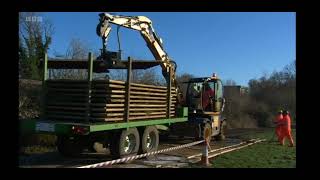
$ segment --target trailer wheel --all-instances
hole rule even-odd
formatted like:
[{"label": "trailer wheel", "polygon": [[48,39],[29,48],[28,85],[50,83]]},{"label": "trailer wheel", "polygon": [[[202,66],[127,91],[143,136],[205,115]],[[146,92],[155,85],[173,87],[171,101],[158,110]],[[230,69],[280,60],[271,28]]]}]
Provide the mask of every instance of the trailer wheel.
[{"label": "trailer wheel", "polygon": [[126,129],[119,133],[115,132],[112,140],[110,150],[113,157],[114,158],[121,158],[132,155],[136,155],[138,152],[140,144],[140,140],[139,133],[137,129],[138,128],[131,128],[127,130]]},{"label": "trailer wheel", "polygon": [[80,143],[79,138],[75,137],[63,136],[58,136],[57,141],[57,148],[60,154],[64,156],[77,156],[83,151],[83,147]]},{"label": "trailer wheel", "polygon": [[143,133],[142,139],[141,140],[142,152],[145,153],[146,153],[157,150],[158,149],[159,141],[159,133],[156,127],[154,126],[150,126],[146,127]]}]

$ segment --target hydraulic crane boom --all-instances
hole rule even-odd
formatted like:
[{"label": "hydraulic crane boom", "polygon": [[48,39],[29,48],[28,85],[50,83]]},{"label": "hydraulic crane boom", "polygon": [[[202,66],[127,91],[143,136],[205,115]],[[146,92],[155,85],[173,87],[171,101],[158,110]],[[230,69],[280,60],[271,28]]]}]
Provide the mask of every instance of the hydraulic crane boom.
[{"label": "hydraulic crane boom", "polygon": [[[102,37],[103,43],[103,48],[102,53],[106,53],[106,45],[107,39],[111,29],[110,23],[131,29],[139,31],[141,35],[146,42],[148,47],[157,61],[161,61],[162,73],[167,81],[169,77],[173,85],[176,89],[177,93],[179,93],[178,86],[176,80],[176,67],[177,67],[176,63],[169,58],[168,54],[164,50],[161,38],[158,37],[154,30],[152,26],[152,21],[148,18],[144,16],[129,16],[113,15],[106,13],[102,13],[98,16],[100,16],[100,21],[97,27],[97,35]],[[171,74],[169,73],[171,69]]]}]

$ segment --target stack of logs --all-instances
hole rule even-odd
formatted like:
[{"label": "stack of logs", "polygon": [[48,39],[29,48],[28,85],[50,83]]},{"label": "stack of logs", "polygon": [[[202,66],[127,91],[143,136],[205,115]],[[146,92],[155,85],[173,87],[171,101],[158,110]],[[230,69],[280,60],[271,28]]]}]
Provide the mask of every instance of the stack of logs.
[{"label": "stack of logs", "polygon": [[[75,120],[80,121],[84,120],[97,121],[122,121],[126,120],[126,83],[122,81],[108,80],[93,80],[91,84],[91,93],[89,93],[89,86],[88,81],[76,80],[49,80],[45,83],[47,84],[46,107],[46,117],[58,120]],[[130,97],[129,120],[140,120],[166,118],[167,116],[167,88],[162,86],[157,86],[133,83],[130,83]],[[171,100],[170,117],[175,116],[176,93],[172,87],[171,94]]]},{"label": "stack of logs", "polygon": [[45,116],[49,119],[60,120],[73,120],[82,121],[87,119],[88,95],[89,86],[87,81],[83,80],[47,80],[46,82],[47,90],[45,98],[46,102]]}]

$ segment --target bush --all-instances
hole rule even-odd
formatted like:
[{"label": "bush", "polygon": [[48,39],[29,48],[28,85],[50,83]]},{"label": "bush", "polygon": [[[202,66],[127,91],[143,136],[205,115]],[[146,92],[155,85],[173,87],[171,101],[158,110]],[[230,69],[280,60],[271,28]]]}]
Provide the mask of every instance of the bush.
[{"label": "bush", "polygon": [[272,123],[272,114],[268,108],[268,106],[266,104],[257,102],[256,104],[255,102],[255,106],[251,106],[253,107],[253,110],[251,114],[251,117],[256,120],[258,126],[261,127],[270,127]]},{"label": "bush", "polygon": [[224,115],[227,119],[228,123],[227,127],[232,128],[256,126],[263,127],[268,127],[272,126],[272,122],[276,115],[278,110],[282,109],[285,110],[289,110],[291,114],[292,123],[295,123],[296,111],[296,85],[295,62],[285,67],[281,72],[275,72],[269,76],[265,75],[258,79],[253,79],[249,81],[249,90],[247,94],[240,94],[236,92],[232,92],[235,94],[228,94],[228,97],[226,97],[226,105]]},{"label": "bush", "polygon": [[[38,117],[40,113],[41,90],[41,81],[32,80],[24,79],[19,79],[19,120],[22,121],[26,121],[30,119]],[[31,146],[35,145],[48,146],[55,146],[56,139],[56,135],[40,134],[31,134],[33,135],[28,135],[20,136],[20,146]]]},{"label": "bush", "polygon": [[19,119],[28,119],[38,117],[40,112],[41,91],[41,81],[23,79],[19,79]]},{"label": "bush", "polygon": [[35,145],[46,146],[55,146],[57,138],[55,135],[45,134],[32,134],[30,135],[21,136],[20,139],[20,146],[31,146]]},{"label": "bush", "polygon": [[227,119],[227,128],[231,129],[234,128],[255,128],[258,126],[257,121],[256,119],[249,115],[249,112],[253,111],[249,109],[253,106],[252,105],[251,98],[247,95],[243,95],[239,96],[235,95],[230,95],[230,97],[226,97],[226,104],[225,109],[223,113],[224,115]]},{"label": "bush", "polygon": [[296,77],[295,60],[294,62],[286,66],[283,70],[278,72],[274,72],[269,76],[265,75],[258,79],[253,79],[249,81],[250,96],[255,102],[253,112],[256,112],[252,115],[259,120],[259,125],[264,126],[269,126],[272,120],[276,114],[278,110],[289,110],[291,114],[292,119],[295,119],[296,109]]}]

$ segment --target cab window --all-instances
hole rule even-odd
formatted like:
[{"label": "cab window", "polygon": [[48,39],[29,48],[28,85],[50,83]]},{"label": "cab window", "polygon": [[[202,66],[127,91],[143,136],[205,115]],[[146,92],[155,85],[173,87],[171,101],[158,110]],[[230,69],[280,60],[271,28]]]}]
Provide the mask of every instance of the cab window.
[{"label": "cab window", "polygon": [[216,92],[215,97],[218,101],[220,99],[223,98],[223,86],[220,80],[219,79],[216,83],[215,92]]},{"label": "cab window", "polygon": [[202,83],[191,83],[190,86],[190,88],[188,92],[188,96],[195,98],[199,98],[201,93],[202,87]]}]

